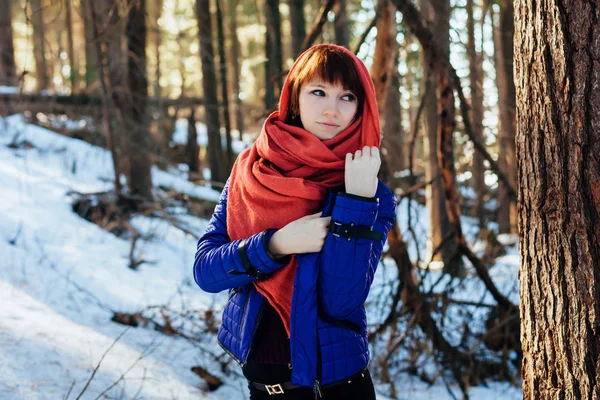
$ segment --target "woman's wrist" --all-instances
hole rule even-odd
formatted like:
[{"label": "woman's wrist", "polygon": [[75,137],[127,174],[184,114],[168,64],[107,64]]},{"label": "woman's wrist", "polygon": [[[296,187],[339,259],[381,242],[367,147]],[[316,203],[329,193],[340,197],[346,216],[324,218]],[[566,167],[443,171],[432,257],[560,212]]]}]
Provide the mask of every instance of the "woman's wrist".
[{"label": "woman's wrist", "polygon": [[269,242],[268,247],[269,252],[277,258],[282,258],[286,256],[291,253],[286,252],[284,248],[281,245],[282,234],[281,230],[277,230],[271,237]]}]

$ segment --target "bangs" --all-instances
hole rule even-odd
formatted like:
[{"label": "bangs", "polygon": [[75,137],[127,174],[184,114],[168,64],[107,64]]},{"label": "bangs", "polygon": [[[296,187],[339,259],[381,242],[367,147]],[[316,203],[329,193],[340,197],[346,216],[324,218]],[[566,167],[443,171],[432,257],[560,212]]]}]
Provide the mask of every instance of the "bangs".
[{"label": "bangs", "polygon": [[339,84],[346,90],[352,91],[356,96],[360,98],[364,97],[361,80],[353,60],[346,54],[334,49],[325,48],[315,52],[306,58],[305,64],[296,78],[297,85],[301,86],[313,80],[320,80],[330,84]]}]

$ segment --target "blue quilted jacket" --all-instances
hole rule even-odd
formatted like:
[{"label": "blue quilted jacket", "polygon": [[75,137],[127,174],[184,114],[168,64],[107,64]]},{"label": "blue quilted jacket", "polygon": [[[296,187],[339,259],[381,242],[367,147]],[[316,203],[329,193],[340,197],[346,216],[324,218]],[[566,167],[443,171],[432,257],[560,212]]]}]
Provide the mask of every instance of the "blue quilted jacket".
[{"label": "blue quilted jacket", "polygon": [[[335,230],[329,232],[320,253],[299,254],[292,301],[290,340],[293,384],[315,388],[344,379],[363,370],[369,362],[365,302],[389,231],[395,218],[395,196],[383,183],[379,182],[375,198],[371,199],[330,191],[321,216],[332,216],[332,223],[366,228],[381,233],[381,240],[351,237]],[[194,266],[195,281],[202,290],[214,293],[229,289],[229,300],[225,307],[218,335],[219,344],[243,367],[251,350],[255,332],[261,317],[261,309],[265,299],[251,283],[255,278],[246,274],[248,265],[263,274],[271,274],[283,265],[268,254],[267,247],[274,230],[259,232],[245,239],[242,252],[239,248],[242,240],[231,241],[226,230],[226,209],[228,189],[226,184],[207,229],[198,242]]]}]

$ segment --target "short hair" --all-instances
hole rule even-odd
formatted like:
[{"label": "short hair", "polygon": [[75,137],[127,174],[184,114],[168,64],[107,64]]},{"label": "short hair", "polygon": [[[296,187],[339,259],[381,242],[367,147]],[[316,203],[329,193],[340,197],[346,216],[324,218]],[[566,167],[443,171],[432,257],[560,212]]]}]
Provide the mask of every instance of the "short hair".
[{"label": "short hair", "polygon": [[301,87],[306,83],[314,79],[319,79],[331,84],[340,84],[345,90],[349,90],[356,96],[358,104],[357,111],[354,120],[361,115],[365,98],[365,92],[358,69],[353,58],[342,50],[333,46],[324,45],[320,45],[306,51],[295,67],[293,72],[293,76],[289,76],[289,90],[290,96],[288,104],[290,108],[286,114],[285,124],[301,126],[299,114],[299,99]]}]

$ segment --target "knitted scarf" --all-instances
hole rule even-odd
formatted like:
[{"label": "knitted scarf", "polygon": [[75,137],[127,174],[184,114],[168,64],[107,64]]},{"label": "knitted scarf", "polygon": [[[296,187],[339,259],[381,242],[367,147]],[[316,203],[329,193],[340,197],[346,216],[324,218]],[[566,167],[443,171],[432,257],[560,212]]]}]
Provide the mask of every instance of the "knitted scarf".
[{"label": "knitted scarf", "polygon": [[[267,118],[255,143],[239,155],[233,167],[229,185],[227,207],[227,230],[231,240],[245,238],[269,228],[280,229],[290,222],[322,210],[329,188],[342,186],[344,182],[345,155],[367,146],[380,146],[380,127],[374,87],[367,68],[351,51],[336,45],[326,44],[316,46],[327,46],[344,51],[354,59],[365,91],[365,99],[361,116],[348,127],[333,138],[323,141],[302,128],[285,124],[290,97],[289,77],[294,75],[298,62],[305,54],[300,55],[290,70],[281,92],[279,109]],[[289,338],[292,297],[297,266],[297,256],[293,254],[289,263],[272,274],[267,280],[254,282],[255,287],[269,302],[281,317]]]}]

